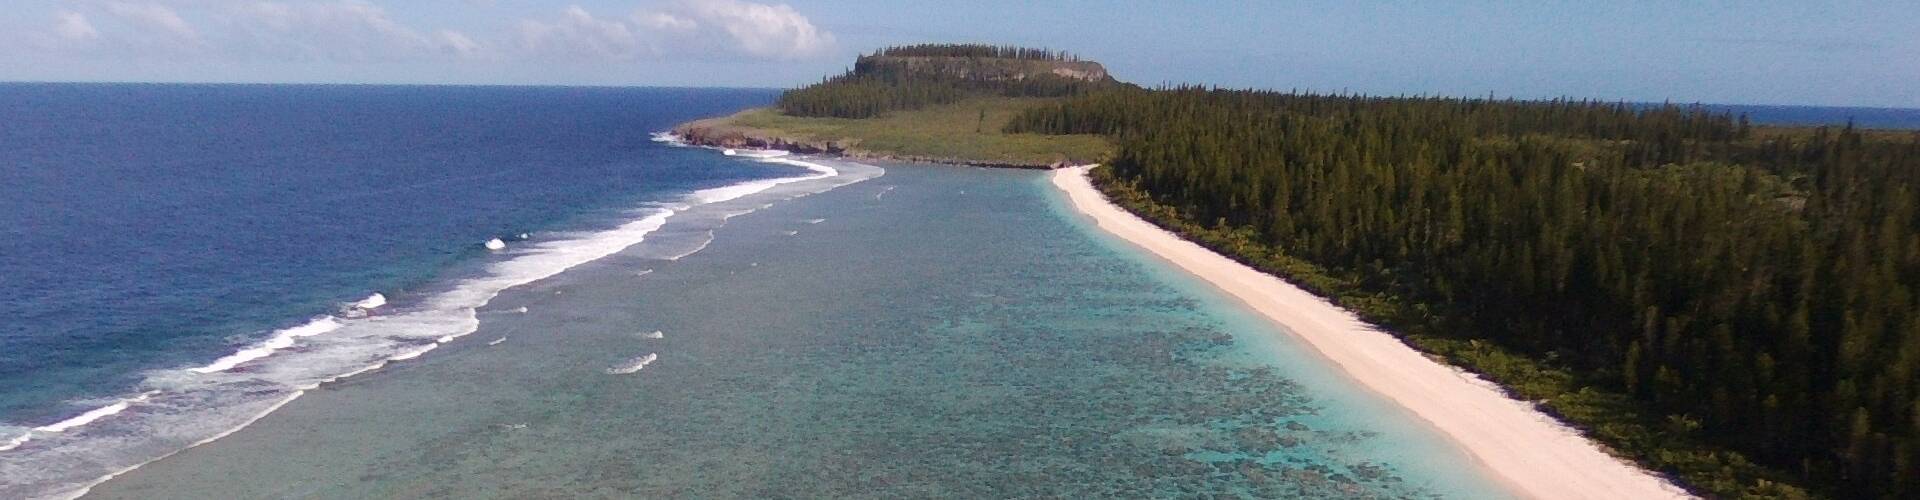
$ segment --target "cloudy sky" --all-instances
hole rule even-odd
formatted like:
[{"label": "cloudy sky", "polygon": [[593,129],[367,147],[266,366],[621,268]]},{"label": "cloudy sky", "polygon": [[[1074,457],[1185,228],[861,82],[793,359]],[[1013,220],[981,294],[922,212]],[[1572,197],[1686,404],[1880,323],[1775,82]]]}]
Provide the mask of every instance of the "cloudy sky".
[{"label": "cloudy sky", "polygon": [[1396,94],[1571,96],[1655,101],[1920,107],[1920,10],[1909,0],[1855,3],[1818,0],[1725,2],[1380,2],[1334,1],[1295,2],[788,0],[108,0],[8,0],[0,18],[0,81],[103,81],[629,85],[787,87],[844,69],[855,54],[881,45],[935,41],[1013,43],[1069,50],[1103,62],[1121,79],[1146,84],[1186,82],[1232,86]]}]

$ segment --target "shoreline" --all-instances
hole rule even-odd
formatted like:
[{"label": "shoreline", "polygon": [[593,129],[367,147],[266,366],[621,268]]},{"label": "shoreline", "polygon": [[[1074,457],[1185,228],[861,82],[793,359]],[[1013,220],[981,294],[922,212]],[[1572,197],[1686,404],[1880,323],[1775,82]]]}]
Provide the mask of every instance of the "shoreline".
[{"label": "shoreline", "polygon": [[1090,217],[1098,227],[1239,299],[1252,311],[1279,326],[1342,369],[1351,379],[1414,414],[1453,441],[1514,493],[1532,498],[1691,498],[1684,490],[1633,464],[1607,454],[1597,444],[1525,402],[1512,399],[1493,384],[1429,358],[1348,311],[1291,284],[1206,249],[1146,221],[1108,201],[1087,176],[1088,165],[1055,170],[1050,179],[1080,214]]},{"label": "shoreline", "polygon": [[1050,170],[1071,166],[1066,162],[1042,163],[1034,162],[990,161],[965,158],[886,153],[853,148],[838,141],[796,138],[776,131],[731,125],[724,122],[736,115],[700,119],[675,125],[668,133],[689,145],[725,149],[754,149],[787,151],[794,154],[808,154],[855,160],[926,163],[992,168],[1039,170]]}]

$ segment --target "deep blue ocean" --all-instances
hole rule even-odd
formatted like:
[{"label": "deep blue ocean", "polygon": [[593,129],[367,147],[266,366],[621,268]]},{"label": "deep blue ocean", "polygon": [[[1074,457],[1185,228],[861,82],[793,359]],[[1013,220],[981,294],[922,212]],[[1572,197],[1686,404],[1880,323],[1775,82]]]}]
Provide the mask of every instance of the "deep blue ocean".
[{"label": "deep blue ocean", "polygon": [[0,319],[0,426],[33,427],[68,419],[127,393],[151,370],[204,365],[245,346],[379,292],[399,306],[488,253],[482,243],[493,238],[533,238],[617,221],[626,209],[700,189],[791,174],[793,169],[747,162],[718,162],[710,152],[668,147],[648,136],[675,123],[769,102],[775,92],[761,90],[347,86],[0,84]]}]

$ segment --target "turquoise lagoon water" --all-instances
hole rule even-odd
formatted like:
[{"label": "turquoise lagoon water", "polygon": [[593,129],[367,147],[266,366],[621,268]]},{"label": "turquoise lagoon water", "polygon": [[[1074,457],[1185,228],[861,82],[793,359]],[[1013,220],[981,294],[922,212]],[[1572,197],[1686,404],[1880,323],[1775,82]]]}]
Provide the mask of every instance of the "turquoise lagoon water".
[{"label": "turquoise lagoon water", "polygon": [[[479,311],[479,330],[416,359],[319,387],[243,430],[133,471],[93,489],[99,498],[529,498],[1107,497],[1500,498],[1506,495],[1467,456],[1407,413],[1369,394],[1229,298],[1104,234],[1075,215],[1039,172],[889,164],[883,175],[834,189],[812,182],[684,211],[642,243],[617,254],[505,292]],[[852,165],[833,163],[852,175],[877,174]]]}]

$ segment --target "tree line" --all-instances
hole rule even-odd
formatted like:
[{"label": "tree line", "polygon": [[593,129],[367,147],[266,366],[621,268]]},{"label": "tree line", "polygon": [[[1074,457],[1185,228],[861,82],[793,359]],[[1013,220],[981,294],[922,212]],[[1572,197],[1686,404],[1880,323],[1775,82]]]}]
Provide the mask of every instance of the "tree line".
[{"label": "tree line", "polygon": [[[869,118],[893,111],[908,110],[950,103],[977,96],[1034,97],[1057,97],[1077,95],[1118,85],[1110,80],[1092,81],[1060,76],[1046,71],[1034,71],[1029,61],[1052,62],[1079,61],[1074,56],[1052,50],[980,45],[915,45],[882,49],[875,55],[902,57],[912,56],[1004,59],[1008,61],[957,60],[937,63],[862,57],[853,69],[811,85],[782,93],[775,107],[790,116],[853,118]],[[1017,78],[989,78],[962,74],[1018,74]]]},{"label": "tree line", "polygon": [[1080,61],[1080,57],[1064,51],[1006,45],[1002,46],[978,44],[916,44],[910,45],[885,47],[875,52],[875,55],[899,57],[950,57],[973,58],[999,58],[1050,61]]},{"label": "tree line", "polygon": [[1617,395],[1621,405],[1579,408],[1548,400],[1548,407],[1599,435],[1624,435],[1610,426],[1650,423],[1653,432],[1728,450],[1693,459],[1663,448],[1666,439],[1618,440],[1613,445],[1677,474],[1698,489],[1724,496],[1793,494],[1779,479],[1848,497],[1913,498],[1920,491],[1920,244],[1920,135],[1863,131],[1852,128],[1778,129],[1751,126],[1746,119],[1686,106],[1637,107],[1621,103],[1364,96],[1176,87],[1095,92],[1031,110],[1006,126],[1009,132],[1105,134],[1118,148],[1099,177],[1104,190],[1138,193],[1146,207],[1161,207],[1183,228],[1246,236],[1230,253],[1299,259],[1364,291],[1401,303],[1392,325],[1515,352],[1529,363],[1567,369],[1587,402]]}]

